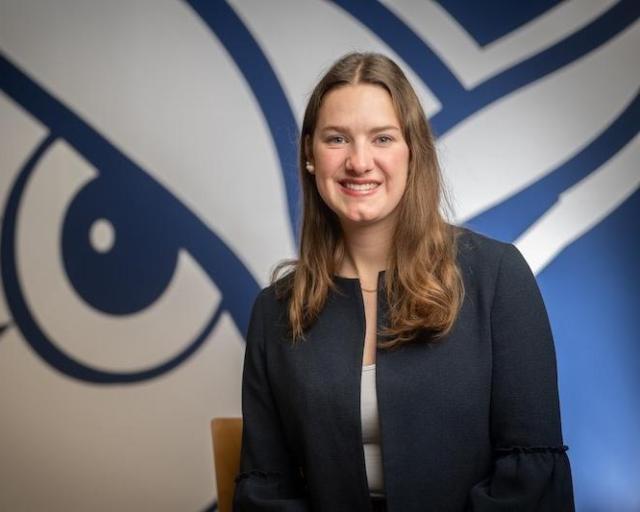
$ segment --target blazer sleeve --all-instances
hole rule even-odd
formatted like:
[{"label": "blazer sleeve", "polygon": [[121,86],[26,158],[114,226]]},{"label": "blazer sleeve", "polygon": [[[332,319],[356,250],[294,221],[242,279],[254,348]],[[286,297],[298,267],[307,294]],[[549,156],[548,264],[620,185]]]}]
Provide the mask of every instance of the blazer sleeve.
[{"label": "blazer sleeve", "polygon": [[257,296],[252,309],[246,342],[242,382],[242,404],[243,426],[240,471],[235,480],[235,489],[233,503],[233,512],[251,512],[268,511],[291,512],[306,512],[310,510],[306,496],[303,478],[292,460],[287,447],[280,417],[273,396],[265,363],[265,338],[263,302],[265,298],[264,290]]},{"label": "blazer sleeve", "polygon": [[493,354],[491,404],[491,434],[494,453],[493,471],[489,477],[473,486],[469,495],[470,512],[520,511],[569,512],[574,510],[573,490],[570,465],[562,439],[554,344],[546,309],[534,275],[520,251],[512,244],[507,244],[502,255],[497,277],[491,313],[492,348]]}]

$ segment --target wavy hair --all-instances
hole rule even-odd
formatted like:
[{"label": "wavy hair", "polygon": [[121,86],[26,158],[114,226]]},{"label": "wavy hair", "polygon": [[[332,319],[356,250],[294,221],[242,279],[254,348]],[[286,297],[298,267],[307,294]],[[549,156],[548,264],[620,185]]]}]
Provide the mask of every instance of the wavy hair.
[{"label": "wavy hair", "polygon": [[457,228],[445,220],[440,208],[449,206],[437,157],[433,135],[417,95],[399,66],[389,58],[381,54],[353,52],[345,55],[333,64],[316,85],[306,107],[299,142],[299,172],[303,206],[298,259],[281,261],[272,272],[271,280],[279,299],[288,299],[288,320],[293,343],[304,338],[304,331],[311,326],[324,307],[329,290],[336,288],[333,278],[345,255],[345,245],[338,217],[324,202],[317,189],[313,176],[304,169],[323,99],[330,90],[347,85],[371,84],[383,87],[390,95],[410,152],[406,189],[401,201],[384,283],[387,301],[389,305],[387,326],[377,335],[386,339],[377,343],[379,348],[392,348],[414,340],[419,331],[426,332],[430,341],[439,340],[451,330],[463,301],[464,291],[461,275],[456,263]]}]

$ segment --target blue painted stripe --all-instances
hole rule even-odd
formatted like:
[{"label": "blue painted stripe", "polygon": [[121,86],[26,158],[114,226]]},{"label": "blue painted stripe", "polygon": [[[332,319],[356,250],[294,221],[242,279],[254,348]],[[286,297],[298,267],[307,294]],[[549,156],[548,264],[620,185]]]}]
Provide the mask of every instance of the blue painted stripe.
[{"label": "blue painted stripe", "polygon": [[258,44],[233,9],[225,1],[189,0],[187,2],[209,27],[225,48],[244,77],[258,103],[268,125],[279,160],[287,198],[292,237],[296,244],[299,218],[297,148],[294,142],[299,139],[299,132],[294,115],[282,87],[267,58]]},{"label": "blue painted stripe", "polygon": [[486,46],[515,30],[527,24],[557,6],[562,0],[537,0],[533,2],[521,2],[510,0],[484,0],[480,2],[471,2],[467,0],[436,0],[459,23],[480,46]]},{"label": "blue painted stripe", "polygon": [[613,122],[595,139],[584,148],[563,164],[531,185],[497,205],[477,215],[464,224],[481,232],[488,233],[504,241],[514,241],[557,202],[561,193],[603,165],[634,138],[637,134],[640,126],[640,94],[637,94],[617,119]]}]

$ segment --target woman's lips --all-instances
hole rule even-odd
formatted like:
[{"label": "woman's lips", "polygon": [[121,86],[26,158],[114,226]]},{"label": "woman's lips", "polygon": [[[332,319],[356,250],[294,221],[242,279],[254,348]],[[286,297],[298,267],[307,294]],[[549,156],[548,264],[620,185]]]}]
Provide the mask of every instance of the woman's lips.
[{"label": "woman's lips", "polygon": [[[376,182],[371,182],[364,184],[359,184],[346,182],[342,182],[340,185],[340,190],[347,195],[351,196],[356,197],[368,196],[373,194],[377,191],[381,184]],[[350,187],[346,185],[351,185]]]}]

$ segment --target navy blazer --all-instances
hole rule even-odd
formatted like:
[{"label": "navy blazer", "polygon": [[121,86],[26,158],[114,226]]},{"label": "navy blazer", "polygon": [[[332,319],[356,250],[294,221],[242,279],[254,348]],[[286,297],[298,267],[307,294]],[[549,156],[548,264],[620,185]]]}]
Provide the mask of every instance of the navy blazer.
[{"label": "navy blazer", "polygon": [[[570,463],[562,440],[553,339],[544,303],[533,273],[516,247],[459,227],[457,260],[463,276],[466,297],[450,335],[435,343],[428,342],[426,333],[410,344],[394,350],[376,349],[376,378],[384,484],[389,512],[464,511],[574,511]],[[324,310],[306,334],[306,340],[293,347],[286,335],[287,324],[286,303],[275,298],[273,285],[263,289],[255,301],[248,330],[242,385],[243,436],[240,472],[236,479],[234,511],[371,511],[363,450],[360,410],[360,390],[365,327],[364,306],[358,279],[335,276],[338,291],[330,292]],[[378,277],[378,329],[384,325],[387,309],[382,271]]]}]

